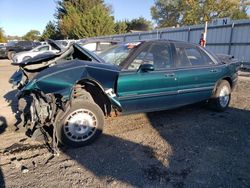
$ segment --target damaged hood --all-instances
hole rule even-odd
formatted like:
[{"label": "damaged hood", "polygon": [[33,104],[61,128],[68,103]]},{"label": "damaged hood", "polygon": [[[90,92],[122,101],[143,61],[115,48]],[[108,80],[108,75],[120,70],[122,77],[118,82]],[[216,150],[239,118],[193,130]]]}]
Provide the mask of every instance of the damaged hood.
[{"label": "damaged hood", "polygon": [[23,89],[26,90],[40,90],[45,93],[52,93],[59,94],[67,98],[69,97],[71,90],[72,86],[76,84],[80,80],[84,79],[91,80],[95,80],[98,84],[102,86],[104,90],[110,89],[114,89],[116,81],[117,81],[120,70],[118,66],[106,63],[91,62],[80,60],[73,60],[60,64],[56,65],[42,71],[35,76]]}]

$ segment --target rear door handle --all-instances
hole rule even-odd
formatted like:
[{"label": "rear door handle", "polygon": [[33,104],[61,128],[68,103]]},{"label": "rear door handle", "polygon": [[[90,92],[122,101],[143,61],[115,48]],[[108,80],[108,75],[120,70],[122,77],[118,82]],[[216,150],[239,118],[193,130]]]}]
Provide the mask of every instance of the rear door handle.
[{"label": "rear door handle", "polygon": [[167,73],[166,72],[165,77],[175,77],[175,73]]}]

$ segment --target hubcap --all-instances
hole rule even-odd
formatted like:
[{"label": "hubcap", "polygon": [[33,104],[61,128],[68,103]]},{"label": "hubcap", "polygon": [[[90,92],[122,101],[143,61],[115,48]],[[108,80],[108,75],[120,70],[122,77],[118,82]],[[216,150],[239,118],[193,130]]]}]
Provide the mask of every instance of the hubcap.
[{"label": "hubcap", "polygon": [[230,92],[228,87],[226,86],[224,86],[221,90],[219,96],[219,100],[220,104],[222,107],[226,107],[228,105]]},{"label": "hubcap", "polygon": [[97,119],[94,113],[89,110],[85,109],[79,109],[73,112],[69,115],[68,116],[65,121],[64,130],[67,137],[71,140],[75,142],[79,142],[87,140],[91,137],[92,137],[95,132],[96,132],[97,124]]}]

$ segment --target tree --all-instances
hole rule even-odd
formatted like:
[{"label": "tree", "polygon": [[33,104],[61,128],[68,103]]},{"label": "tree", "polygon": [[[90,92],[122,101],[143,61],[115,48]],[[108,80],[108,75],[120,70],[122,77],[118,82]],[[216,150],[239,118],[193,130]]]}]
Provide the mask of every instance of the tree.
[{"label": "tree", "polygon": [[159,27],[168,27],[175,26],[178,24],[180,16],[180,4],[179,6],[180,0],[156,0],[155,3],[156,4],[152,7],[151,8],[151,13],[152,17],[156,22]]},{"label": "tree", "polygon": [[30,31],[26,33],[23,37],[24,40],[32,41],[37,40],[41,39],[40,38],[40,32],[36,30],[30,30]]},{"label": "tree", "polygon": [[0,43],[4,43],[7,42],[6,38],[4,34],[4,31],[1,27],[0,29]]},{"label": "tree", "polygon": [[246,0],[187,0],[156,0],[154,5],[151,9],[151,14],[153,19],[155,20],[159,27],[165,27],[176,26],[177,24],[181,25],[185,25],[200,24],[205,22],[203,21],[210,21],[215,18],[228,17],[232,19],[243,19],[248,18],[246,11],[247,11],[247,5]]},{"label": "tree", "polygon": [[151,22],[142,17],[138,17],[140,18],[133,19],[130,21],[126,21],[127,26],[127,30],[129,31],[134,30],[144,31],[148,31],[153,29],[153,26]]},{"label": "tree", "polygon": [[126,21],[119,21],[115,23],[115,30],[116,34],[123,34],[128,32],[127,29],[128,26],[127,25]]},{"label": "tree", "polygon": [[75,7],[77,11],[81,12],[85,12],[92,8],[96,5],[100,4],[104,4],[104,1],[102,0],[59,0],[58,2],[57,11],[55,15],[58,20],[62,19],[65,16],[69,14],[68,10],[69,6],[71,6]]},{"label": "tree", "polygon": [[114,18],[110,14],[109,8],[105,6],[102,0],[65,0],[59,2],[57,10],[58,11],[56,15],[58,19],[58,27],[63,37],[68,38],[73,38],[77,39],[82,38],[98,36],[103,35],[114,34]]},{"label": "tree", "polygon": [[45,28],[41,37],[42,40],[49,39],[57,39],[59,38],[59,34],[57,30],[57,28],[55,24],[53,22],[49,21]]}]

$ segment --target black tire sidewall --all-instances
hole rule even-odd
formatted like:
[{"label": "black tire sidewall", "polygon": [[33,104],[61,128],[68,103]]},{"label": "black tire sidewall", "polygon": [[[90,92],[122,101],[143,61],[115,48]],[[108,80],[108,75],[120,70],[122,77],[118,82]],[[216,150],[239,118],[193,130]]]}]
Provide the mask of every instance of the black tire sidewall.
[{"label": "black tire sidewall", "polygon": [[[87,101],[83,101],[75,100],[69,107],[69,108],[65,113],[61,111],[58,115],[61,116],[56,122],[57,137],[60,143],[71,147],[81,147],[89,144],[93,142],[98,137],[99,137],[102,132],[104,123],[104,115],[102,111],[99,106],[95,103]],[[64,127],[64,123],[68,116],[69,114],[78,109],[87,109],[94,113],[97,119],[97,129],[95,133],[88,140],[80,142],[75,142],[71,140],[65,135],[63,125]]]}]

